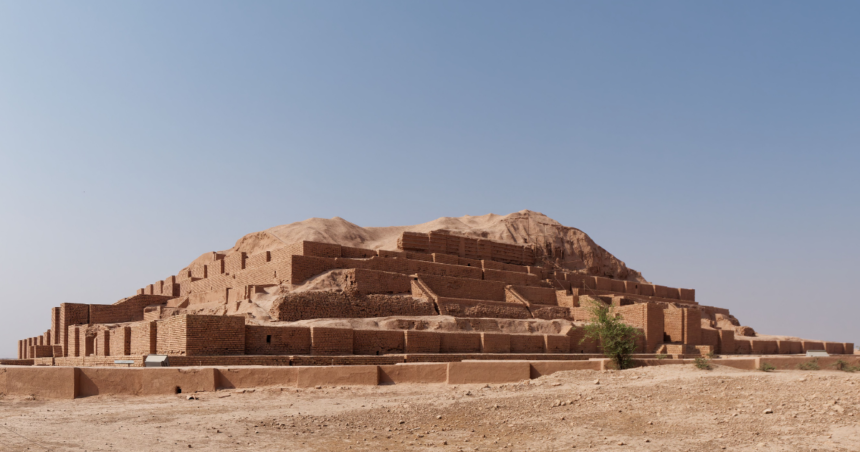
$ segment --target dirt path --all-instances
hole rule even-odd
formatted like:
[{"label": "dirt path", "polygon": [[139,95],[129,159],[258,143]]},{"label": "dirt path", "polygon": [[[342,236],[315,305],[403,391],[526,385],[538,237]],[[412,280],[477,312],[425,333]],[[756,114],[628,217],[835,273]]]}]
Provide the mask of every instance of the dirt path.
[{"label": "dirt path", "polygon": [[720,368],[710,371],[695,370],[692,366],[662,366],[617,372],[576,371],[559,373],[528,382],[504,385],[409,385],[310,389],[264,388],[244,392],[226,391],[198,394],[199,400],[186,400],[186,396],[124,397],[97,396],[67,402],[0,398],[0,451],[76,451],[275,450],[298,451],[344,450],[537,451],[586,450],[684,451],[759,450],[792,451],[860,451],[860,375],[833,371],[781,371],[768,373]]}]

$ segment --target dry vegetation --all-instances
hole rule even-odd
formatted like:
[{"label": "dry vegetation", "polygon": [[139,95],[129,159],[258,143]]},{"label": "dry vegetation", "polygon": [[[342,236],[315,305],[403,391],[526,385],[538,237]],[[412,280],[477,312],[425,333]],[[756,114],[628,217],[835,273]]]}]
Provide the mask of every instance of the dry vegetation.
[{"label": "dry vegetation", "polygon": [[67,401],[0,399],[0,450],[94,451],[99,450],[287,450],[291,451],[344,450],[549,451],[572,450],[705,451],[715,450],[854,451],[860,448],[860,374],[834,371],[740,371],[717,366],[711,371],[672,365],[604,373],[589,371],[564,372],[517,384],[483,386],[411,385],[309,389],[275,388],[197,394],[198,400],[187,400],[186,396],[123,398],[103,396]]}]

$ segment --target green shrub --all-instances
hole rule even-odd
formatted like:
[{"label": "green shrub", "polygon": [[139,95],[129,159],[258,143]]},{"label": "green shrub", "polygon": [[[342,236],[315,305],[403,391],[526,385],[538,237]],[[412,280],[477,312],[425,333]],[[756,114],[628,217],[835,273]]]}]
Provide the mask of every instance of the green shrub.
[{"label": "green shrub", "polygon": [[816,358],[811,361],[798,364],[797,368],[801,370],[821,370]]},{"label": "green shrub", "polygon": [[622,322],[622,316],[614,312],[611,306],[607,305],[600,301],[592,300],[589,310],[593,320],[584,327],[585,333],[584,337],[579,343],[583,343],[587,338],[596,341],[601,345],[604,355],[611,359],[617,369],[625,369],[630,367],[631,354],[636,350],[636,339],[641,335],[640,331]]},{"label": "green shrub", "polygon": [[710,360],[706,357],[696,357],[694,363],[695,367],[701,370],[710,370],[711,368],[711,364]]},{"label": "green shrub", "polygon": [[762,362],[760,365],[759,370],[765,372],[770,372],[776,370],[775,366],[772,365],[766,362]]},{"label": "green shrub", "polygon": [[664,359],[668,359],[669,357],[669,355],[660,353],[662,354],[656,354],[656,359],[660,360]]}]

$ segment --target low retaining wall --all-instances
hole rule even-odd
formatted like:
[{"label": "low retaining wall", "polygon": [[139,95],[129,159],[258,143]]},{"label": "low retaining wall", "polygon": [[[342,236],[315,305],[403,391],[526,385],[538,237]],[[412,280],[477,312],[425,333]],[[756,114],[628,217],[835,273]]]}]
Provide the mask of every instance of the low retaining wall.
[{"label": "low retaining wall", "polygon": [[514,382],[530,379],[530,364],[526,361],[468,361],[464,362],[449,363],[447,369],[447,384],[493,383],[494,384]]},{"label": "low retaining wall", "polygon": [[555,365],[543,362],[506,360],[508,361],[471,361],[452,363],[403,363],[391,365],[311,366],[287,366],[271,367],[257,366],[225,367],[157,368],[63,367],[0,367],[0,394],[14,396],[33,396],[46,399],[69,399],[99,395],[130,396],[182,394],[227,389],[251,388],[271,386],[306,388],[321,386],[344,386],[417,383],[422,384],[512,383],[530,379],[532,374],[545,375],[559,370],[586,369],[600,370],[602,361],[563,362]]},{"label": "low retaining wall", "polygon": [[[162,395],[231,389],[273,386],[303,388],[319,386],[342,386],[419,383],[430,384],[512,383],[570,370],[605,370],[611,363],[606,359],[550,360],[517,360],[468,359],[458,362],[436,363],[405,363],[373,365],[314,366],[171,367],[165,368],[65,367],[44,367],[0,366],[0,395],[27,396],[49,399],[68,399],[98,395]],[[762,363],[767,363],[777,369],[797,369],[800,364],[816,362],[821,370],[836,370],[835,366],[840,360],[850,366],[860,366],[860,357],[828,357],[816,358],[773,356],[713,359],[712,364],[747,370],[759,369]],[[633,359],[633,366],[692,364],[694,359]]]},{"label": "low retaining wall", "polygon": [[379,384],[383,385],[413,383],[425,384],[440,383],[447,383],[447,377],[448,363],[412,363],[414,364],[402,365],[404,364],[379,366]]},{"label": "low retaining wall", "polygon": [[789,370],[798,369],[799,365],[813,362],[818,365],[820,370],[839,370],[836,368],[838,360],[850,366],[855,367],[860,366],[860,358],[853,355],[836,356],[812,358],[800,357],[768,356],[755,357],[756,364],[755,368],[758,369],[764,363],[771,365],[777,370]]},{"label": "low retaining wall", "polygon": [[214,391],[216,387],[216,374],[211,369],[199,368],[132,368],[126,369],[101,367],[103,368],[58,368],[77,371],[77,384],[75,390],[75,397],[83,397],[106,394],[111,395],[152,395],[186,393],[191,393],[199,391]]}]

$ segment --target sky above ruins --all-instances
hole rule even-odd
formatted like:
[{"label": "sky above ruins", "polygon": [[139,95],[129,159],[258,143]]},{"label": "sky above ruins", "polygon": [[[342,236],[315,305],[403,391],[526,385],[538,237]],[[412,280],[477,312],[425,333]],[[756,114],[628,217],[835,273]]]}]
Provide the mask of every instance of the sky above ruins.
[{"label": "sky above ruins", "polygon": [[580,229],[655,284],[695,288],[701,304],[728,307],[744,324],[766,333],[860,343],[853,320],[860,314],[854,283],[860,262],[860,163],[859,4],[855,2],[491,2],[0,2],[0,318],[0,357],[15,357],[15,341],[49,329],[49,308],[67,302],[109,304],[177,271],[204,252],[229,248],[243,234],[308,218],[339,216],[362,226],[418,224],[440,217],[533,210]]}]

